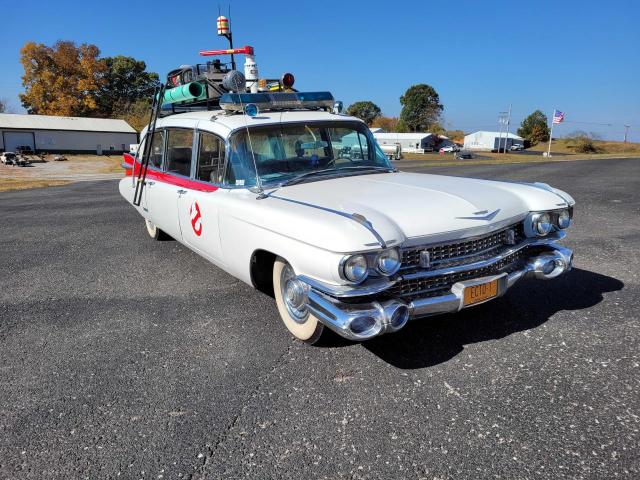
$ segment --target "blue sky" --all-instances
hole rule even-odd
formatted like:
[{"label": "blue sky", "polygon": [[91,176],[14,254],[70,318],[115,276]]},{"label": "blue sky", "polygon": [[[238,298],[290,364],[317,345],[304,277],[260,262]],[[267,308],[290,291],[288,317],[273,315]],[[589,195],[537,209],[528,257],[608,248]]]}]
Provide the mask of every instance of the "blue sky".
[{"label": "blue sky", "polygon": [[[470,131],[496,128],[498,112],[513,104],[513,125],[537,107],[549,115],[554,107],[566,112],[567,122],[556,129],[559,136],[578,129],[597,132],[605,138],[622,139],[625,124],[631,124],[631,140],[640,142],[640,2],[612,0],[607,2],[562,0],[517,2],[489,1],[336,1],[276,3],[233,0],[219,3],[225,8],[231,2],[231,25],[236,45],[253,45],[261,75],[275,77],[288,70],[296,74],[296,87],[306,90],[330,90],[347,104],[364,99],[375,101],[386,115],[396,115],[400,112],[399,96],[413,83],[428,83],[436,88],[445,107],[445,127]],[[71,1],[2,0],[3,24],[0,34],[0,97],[7,99],[14,112],[22,112],[17,95],[22,89],[19,49],[27,40],[51,44],[60,38],[96,44],[105,56],[124,54],[146,61],[149,69],[164,76],[172,67],[198,62],[198,49],[225,48],[225,40],[215,35],[218,2],[115,1],[78,4]]]}]

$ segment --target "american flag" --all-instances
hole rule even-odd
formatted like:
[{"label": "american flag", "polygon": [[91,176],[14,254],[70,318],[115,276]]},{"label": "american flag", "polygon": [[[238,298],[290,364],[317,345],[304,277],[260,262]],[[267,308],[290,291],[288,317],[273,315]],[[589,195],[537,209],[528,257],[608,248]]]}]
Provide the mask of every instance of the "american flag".
[{"label": "american flag", "polygon": [[553,119],[553,124],[559,124],[563,121],[565,116],[564,112],[562,112],[558,110],[554,110]]}]

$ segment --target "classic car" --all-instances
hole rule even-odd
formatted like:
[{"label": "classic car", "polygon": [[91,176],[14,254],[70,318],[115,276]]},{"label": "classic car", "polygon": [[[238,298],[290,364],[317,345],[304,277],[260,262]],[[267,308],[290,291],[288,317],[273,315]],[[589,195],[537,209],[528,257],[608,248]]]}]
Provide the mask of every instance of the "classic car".
[{"label": "classic car", "polygon": [[[129,176],[120,181],[119,191],[131,204],[147,141],[149,135],[148,162],[140,204],[137,208],[152,238],[172,237],[233,276],[273,296],[284,325],[298,339],[315,344],[327,330],[357,341],[400,330],[411,320],[475,306],[504,295],[518,281],[525,278],[552,279],[572,268],[573,251],[559,244],[572,221],[574,201],[569,194],[542,183],[515,183],[396,171],[363,121],[329,109],[305,108],[305,101],[313,95],[296,93],[295,109],[284,107],[275,94],[223,95],[219,110],[191,111],[157,119],[152,136],[145,133],[136,157],[126,154],[124,164]],[[260,112],[250,103],[254,98],[261,102]]]}]

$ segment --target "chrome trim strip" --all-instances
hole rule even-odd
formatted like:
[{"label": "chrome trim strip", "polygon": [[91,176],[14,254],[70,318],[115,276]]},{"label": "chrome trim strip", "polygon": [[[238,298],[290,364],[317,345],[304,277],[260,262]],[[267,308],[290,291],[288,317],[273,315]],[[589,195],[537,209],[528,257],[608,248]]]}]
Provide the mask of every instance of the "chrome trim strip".
[{"label": "chrome trim strip", "polygon": [[300,274],[297,278],[311,287],[321,292],[340,298],[350,298],[375,294],[382,292],[386,290],[395,284],[398,280],[390,280],[386,278],[381,278],[370,281],[367,285],[331,285]]},{"label": "chrome trim strip", "polygon": [[317,209],[336,214],[354,221],[366,228],[370,232],[371,232],[382,248],[387,248],[386,242],[384,240],[374,228],[370,221],[367,220],[362,216],[356,213],[352,214],[313,204],[276,195],[271,194],[266,198],[273,198]]},{"label": "chrome trim strip", "polygon": [[[475,240],[494,233],[504,228],[514,225],[525,219],[529,212],[528,212],[503,220],[487,225],[455,230],[417,237],[408,238],[403,245],[404,248],[412,248],[424,246],[428,248],[434,246]],[[433,238],[439,239],[435,241],[429,241]],[[466,236],[465,233],[470,233],[472,236]]]},{"label": "chrome trim strip", "polygon": [[[480,251],[469,254],[446,258],[434,261],[431,261],[431,268],[442,264],[458,262],[466,259],[480,256],[485,255],[493,250],[495,250],[505,246],[504,244],[500,245],[496,245]],[[418,268],[425,268],[418,265],[405,265],[407,266],[402,266],[400,270],[406,270]],[[428,250],[432,246],[425,246],[423,250]],[[411,250],[416,250],[416,248],[412,248]],[[456,245],[454,243],[450,245]]]}]

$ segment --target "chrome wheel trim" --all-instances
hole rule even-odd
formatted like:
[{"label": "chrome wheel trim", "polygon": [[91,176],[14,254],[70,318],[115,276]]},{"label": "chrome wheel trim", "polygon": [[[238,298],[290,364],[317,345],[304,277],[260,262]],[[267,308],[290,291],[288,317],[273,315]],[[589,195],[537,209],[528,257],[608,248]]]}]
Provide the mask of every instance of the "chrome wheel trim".
[{"label": "chrome wheel trim", "polygon": [[304,324],[307,320],[309,316],[309,311],[306,304],[306,293],[302,284],[295,276],[291,266],[287,264],[282,270],[280,278],[280,288],[283,301],[288,312],[292,320],[299,324]]},{"label": "chrome wheel trim", "polygon": [[152,238],[155,237],[157,230],[157,229],[156,225],[149,221],[150,220],[145,219],[145,223],[148,233]]}]

